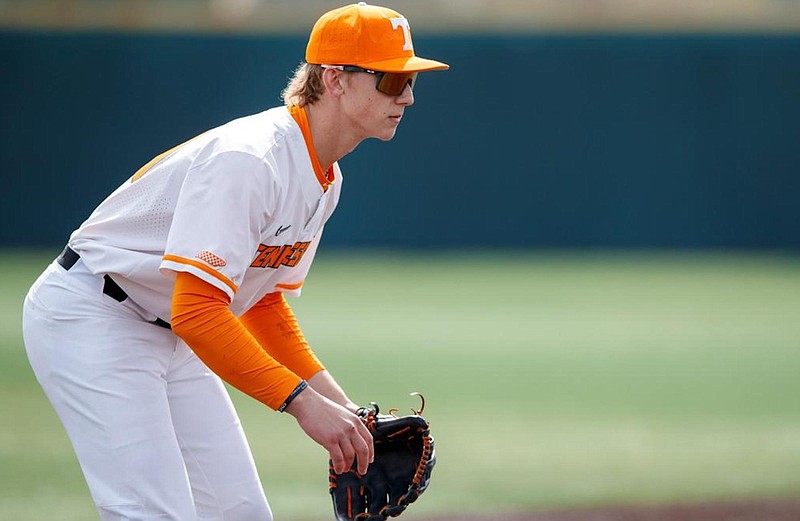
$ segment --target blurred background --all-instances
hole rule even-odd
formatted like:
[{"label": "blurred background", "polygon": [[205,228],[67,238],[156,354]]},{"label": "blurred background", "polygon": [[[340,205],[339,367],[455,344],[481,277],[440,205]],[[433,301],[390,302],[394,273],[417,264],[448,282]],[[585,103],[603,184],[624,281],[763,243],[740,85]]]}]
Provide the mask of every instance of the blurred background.
[{"label": "blurred background", "polygon": [[[412,106],[392,142],[367,141],[340,162],[346,178],[341,203],[326,229],[323,245],[301,299],[292,303],[313,346],[356,400],[403,408],[416,407],[411,390],[425,393],[440,455],[432,489],[406,515],[412,518],[495,511],[525,512],[582,507],[800,498],[800,146],[800,2],[791,0],[385,0],[410,20],[417,54],[447,62],[452,70],[421,75]],[[0,187],[0,406],[0,519],[96,519],[65,434],[30,373],[20,336],[20,303],[31,283],[97,203],[152,157],[218,124],[280,104],[280,92],[303,56],[308,32],[320,14],[343,3],[320,0],[0,0]],[[274,508],[281,519],[319,519],[329,515],[324,456],[287,418],[272,414],[233,391]]]},{"label": "blurred background", "polygon": [[[681,1],[631,0],[489,1],[395,1],[413,24],[417,52],[452,64],[452,70],[422,76],[415,105],[392,144],[369,142],[341,163],[354,179],[326,237],[328,246],[449,247],[619,247],[795,249],[800,246],[796,130],[800,114],[800,2],[781,0]],[[310,25],[336,1],[7,1],[0,2],[3,185],[15,189],[1,209],[0,241],[6,246],[57,245],[125,175],[156,154],[224,121],[280,104],[279,93],[303,55]]]}]

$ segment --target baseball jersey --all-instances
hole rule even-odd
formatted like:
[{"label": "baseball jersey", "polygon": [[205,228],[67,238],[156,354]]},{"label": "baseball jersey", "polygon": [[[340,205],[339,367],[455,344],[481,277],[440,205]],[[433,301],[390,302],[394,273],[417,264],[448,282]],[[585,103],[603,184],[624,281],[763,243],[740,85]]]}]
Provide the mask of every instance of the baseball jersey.
[{"label": "baseball jersey", "polygon": [[325,224],[338,202],[343,177],[337,163],[323,173],[315,154],[304,109],[297,107],[279,107],[228,122],[156,157],[106,198],[70,238],[70,244],[94,274],[109,274],[138,305],[159,317],[169,320],[175,271],[187,271],[225,292],[231,300],[230,309],[238,317],[268,293],[279,291],[298,296],[315,254]]}]

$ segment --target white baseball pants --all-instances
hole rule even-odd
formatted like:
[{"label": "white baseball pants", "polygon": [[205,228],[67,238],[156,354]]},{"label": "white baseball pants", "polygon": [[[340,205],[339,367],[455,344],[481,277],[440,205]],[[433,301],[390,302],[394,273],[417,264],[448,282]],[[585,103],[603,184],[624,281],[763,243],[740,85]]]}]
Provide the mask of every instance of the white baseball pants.
[{"label": "white baseball pants", "polygon": [[273,518],[238,418],[224,385],[172,331],[147,322],[153,318],[129,299],[121,303],[102,293],[102,278],[93,276],[80,261],[68,271],[54,262],[36,281],[25,299],[23,321],[24,339],[32,369],[68,433],[102,521],[202,521],[269,521]]}]

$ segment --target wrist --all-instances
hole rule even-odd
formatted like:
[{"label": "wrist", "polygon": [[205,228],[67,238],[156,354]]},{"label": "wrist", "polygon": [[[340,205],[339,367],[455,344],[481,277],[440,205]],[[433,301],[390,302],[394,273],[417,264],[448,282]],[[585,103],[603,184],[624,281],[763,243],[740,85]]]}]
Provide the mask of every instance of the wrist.
[{"label": "wrist", "polygon": [[290,405],[304,390],[308,388],[308,384],[305,380],[301,380],[278,409],[277,408],[278,412],[284,412]]},{"label": "wrist", "polygon": [[346,403],[342,404],[347,410],[354,414],[357,414],[358,412],[362,407],[359,405],[353,402],[348,400]]}]

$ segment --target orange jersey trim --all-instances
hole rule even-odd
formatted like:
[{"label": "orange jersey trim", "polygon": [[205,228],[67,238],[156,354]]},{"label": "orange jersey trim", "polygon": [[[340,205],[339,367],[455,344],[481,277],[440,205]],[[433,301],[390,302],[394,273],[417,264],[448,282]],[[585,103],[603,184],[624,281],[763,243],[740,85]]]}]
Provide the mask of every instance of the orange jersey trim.
[{"label": "orange jersey trim", "polygon": [[197,268],[219,280],[229,287],[234,294],[239,290],[236,284],[224,275],[203,263],[192,259],[189,259],[174,255],[168,254],[163,257],[164,260],[176,262],[177,263],[190,265]]},{"label": "orange jersey trim", "polygon": [[203,134],[200,134],[158,155],[137,170],[131,178],[132,183],[136,181],[146,174],[150,169],[162,160],[185,145],[201,136]]},{"label": "orange jersey trim", "polygon": [[301,282],[292,284],[286,283],[280,283],[276,284],[276,288],[278,288],[290,290],[295,290],[300,288],[305,284],[302,280]]},{"label": "orange jersey trim", "polygon": [[328,172],[324,172],[320,164],[315,150],[308,120],[306,112],[304,108],[296,105],[288,106],[288,111],[300,128],[309,153],[309,156],[317,179],[325,192],[334,181],[334,170],[332,166],[329,168]]}]

